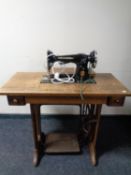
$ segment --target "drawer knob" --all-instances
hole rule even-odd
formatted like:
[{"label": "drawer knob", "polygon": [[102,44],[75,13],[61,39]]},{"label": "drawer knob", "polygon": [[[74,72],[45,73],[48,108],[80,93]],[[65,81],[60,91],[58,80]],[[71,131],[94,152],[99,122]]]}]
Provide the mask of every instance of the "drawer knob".
[{"label": "drawer knob", "polygon": [[15,97],[13,100],[13,104],[14,102],[15,104],[19,102],[18,101]]},{"label": "drawer knob", "polygon": [[121,101],[118,99],[116,99],[115,102],[118,103]]}]

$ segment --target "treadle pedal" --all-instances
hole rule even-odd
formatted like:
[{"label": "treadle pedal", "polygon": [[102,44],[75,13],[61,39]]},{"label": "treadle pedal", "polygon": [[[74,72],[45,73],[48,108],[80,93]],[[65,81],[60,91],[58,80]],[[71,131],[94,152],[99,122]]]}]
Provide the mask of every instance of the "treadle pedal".
[{"label": "treadle pedal", "polygon": [[45,146],[45,153],[49,154],[70,153],[79,153],[80,151],[80,149],[77,136],[76,134],[68,133],[51,133],[46,135]]}]

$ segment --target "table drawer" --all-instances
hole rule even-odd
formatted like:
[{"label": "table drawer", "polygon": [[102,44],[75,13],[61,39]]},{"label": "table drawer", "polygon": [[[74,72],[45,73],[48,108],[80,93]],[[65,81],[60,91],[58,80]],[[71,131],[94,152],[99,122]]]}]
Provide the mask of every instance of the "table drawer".
[{"label": "table drawer", "polygon": [[21,96],[9,96],[7,97],[9,105],[25,105],[26,104],[25,99],[25,97]]},{"label": "table drawer", "polygon": [[107,104],[109,106],[123,106],[125,99],[125,97],[108,97]]}]

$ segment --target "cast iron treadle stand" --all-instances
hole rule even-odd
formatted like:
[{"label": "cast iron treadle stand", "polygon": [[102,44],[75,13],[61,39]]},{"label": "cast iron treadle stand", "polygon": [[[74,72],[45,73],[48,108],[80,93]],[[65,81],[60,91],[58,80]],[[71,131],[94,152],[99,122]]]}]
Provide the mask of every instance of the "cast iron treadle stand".
[{"label": "cast iron treadle stand", "polygon": [[96,165],[96,153],[95,149],[96,145],[96,141],[98,133],[99,126],[100,122],[100,117],[102,105],[100,104],[84,104],[80,105],[80,113],[81,117],[82,125],[79,138],[80,142],[81,145],[86,144],[88,145],[88,148],[92,156],[91,157],[91,161],[93,165]]}]

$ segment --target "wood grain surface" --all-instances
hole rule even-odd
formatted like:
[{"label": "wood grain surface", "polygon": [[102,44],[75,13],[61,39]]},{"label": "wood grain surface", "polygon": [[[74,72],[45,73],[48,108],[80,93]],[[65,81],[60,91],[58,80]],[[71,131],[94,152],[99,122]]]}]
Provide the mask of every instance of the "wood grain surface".
[{"label": "wood grain surface", "polygon": [[61,96],[66,95],[75,96],[79,96],[80,94],[80,90],[82,90],[83,94],[86,96],[111,96],[109,95],[116,96],[131,96],[131,91],[130,91],[118,80],[111,74],[109,73],[97,73],[95,77],[96,84],[81,84],[77,83],[71,84],[58,84],[44,83],[40,83],[41,79],[45,74],[46,73],[40,72],[17,72],[4,86],[0,88],[0,95],[29,95],[36,96],[34,95],[41,96],[51,96],[49,95],[56,96]]}]

